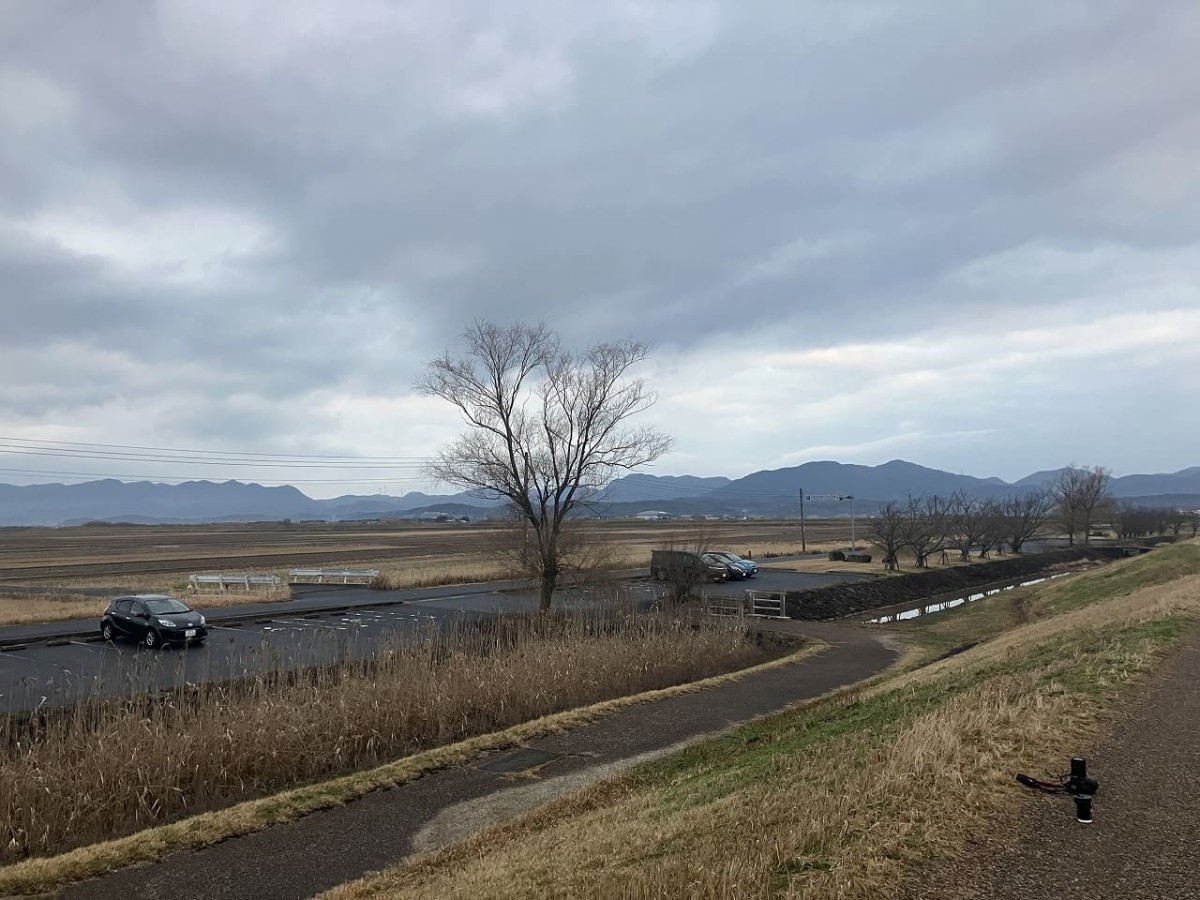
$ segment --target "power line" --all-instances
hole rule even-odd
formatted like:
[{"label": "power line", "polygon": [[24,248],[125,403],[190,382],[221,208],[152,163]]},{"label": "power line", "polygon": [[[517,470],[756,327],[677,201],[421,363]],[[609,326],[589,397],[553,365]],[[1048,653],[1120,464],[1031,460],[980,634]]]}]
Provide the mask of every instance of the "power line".
[{"label": "power line", "polygon": [[136,453],[143,452],[192,456],[228,458],[243,458],[275,460],[367,462],[378,463],[424,463],[427,458],[412,456],[359,456],[320,454],[256,453],[234,451],[160,447],[48,439],[38,439],[8,436],[0,436],[0,441],[6,445],[27,446],[31,449],[67,451],[71,448],[85,448],[96,453]]},{"label": "power line", "polygon": [[[0,468],[0,476],[45,476],[69,478],[73,480],[130,479],[150,481],[182,483],[192,481],[211,481],[207,478],[192,476],[185,477],[166,475],[151,475],[122,473],[69,472],[65,471],[12,469]],[[305,484],[349,484],[386,484],[423,483],[422,479],[379,478],[314,479],[254,479],[254,483],[264,483],[280,485]],[[242,479],[229,479],[237,482]]]},{"label": "power line", "polygon": [[379,470],[412,470],[425,468],[426,462],[371,462],[360,460],[341,462],[282,461],[278,459],[225,459],[217,457],[200,458],[164,455],[151,453],[121,453],[113,451],[93,451],[71,448],[17,446],[0,442],[0,454],[23,456],[141,462],[150,462],[204,466],[233,466],[246,468],[323,469],[348,470],[360,469]]},{"label": "power line", "polygon": [[[412,456],[367,456],[269,453],[181,448],[0,436],[0,455],[58,458],[112,462],[147,462],[176,466],[298,470],[313,469],[350,472],[379,473],[376,477],[312,479],[266,479],[251,475],[247,480],[277,484],[386,484],[417,480],[399,473],[424,471],[431,459]],[[758,501],[791,501],[795,490],[764,491],[679,485],[670,485],[674,496],[644,499],[649,502],[705,497],[719,491],[718,498],[732,503]],[[83,479],[117,478],[180,482],[211,479],[199,476],[111,474],[9,469],[0,469],[5,476],[36,476],[45,475]]]}]

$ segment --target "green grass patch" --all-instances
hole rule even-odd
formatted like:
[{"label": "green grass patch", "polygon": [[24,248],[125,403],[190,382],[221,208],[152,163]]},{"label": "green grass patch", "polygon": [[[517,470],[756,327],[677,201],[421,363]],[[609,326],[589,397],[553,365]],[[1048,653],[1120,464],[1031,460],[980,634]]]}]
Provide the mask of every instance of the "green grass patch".
[{"label": "green grass patch", "polygon": [[1161,547],[1147,554],[1117,562],[1084,578],[1070,579],[1046,588],[1041,592],[1040,605],[1045,613],[1054,614],[1072,610],[1131,593],[1141,588],[1160,585],[1200,571],[1200,542],[1194,540]]},{"label": "green grass patch", "polygon": [[952,652],[988,640],[1025,622],[1049,617],[1129,594],[1143,588],[1161,585],[1200,571],[1200,542],[1190,541],[1162,547],[1144,555],[1118,561],[1108,566],[1060,581],[1003,592],[950,610],[918,617],[888,627],[919,651],[909,667],[916,667]]}]

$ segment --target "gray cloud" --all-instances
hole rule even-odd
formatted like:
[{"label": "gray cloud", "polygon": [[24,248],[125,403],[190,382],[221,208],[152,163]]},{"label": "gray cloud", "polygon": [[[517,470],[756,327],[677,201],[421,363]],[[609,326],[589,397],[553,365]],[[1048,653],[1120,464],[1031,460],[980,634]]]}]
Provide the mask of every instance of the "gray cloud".
[{"label": "gray cloud", "polygon": [[[1196,275],[1200,198],[1200,81],[1192,76],[1200,13],[1191,2],[1016,3],[592,3],[477,5],[385,2],[236,3],[112,2],[99,6],[20,0],[0,8],[0,277],[5,325],[0,345],[58,361],[55,366],[8,366],[0,411],[29,432],[60,426],[66,410],[91,439],[118,439],[102,409],[146,410],[137,427],[217,445],[357,446],[354,435],[310,432],[348,428],[342,413],[320,412],[311,426],[269,412],[275,404],[364,409],[407,391],[422,364],[474,317],[547,319],[575,342],[632,334],[650,338],[671,366],[708,373],[730,341],[797,350],[922,335],[952,319],[969,328],[1000,308],[1068,327],[1133,307],[1150,313],[1195,304],[1178,288]],[[710,466],[737,474],[808,447],[881,446],[903,434],[915,458],[935,451],[912,434],[981,434],[990,424],[938,411],[918,430],[830,421],[825,435],[780,434],[742,459],[729,447]],[[1043,436],[1026,448],[1030,467],[1061,463],[1062,443]],[[419,454],[453,419],[423,421]],[[1071,395],[1080,419],[1098,416],[1103,402]],[[1029,433],[1051,433],[1061,416],[1043,410]],[[212,428],[189,428],[186,405],[202,407]],[[1144,375],[1103,367],[1112,388]],[[371,438],[403,447],[406,429]],[[236,396],[240,415],[211,415]],[[678,464],[697,465],[704,455],[695,447]],[[687,415],[663,404],[666,421]]]}]

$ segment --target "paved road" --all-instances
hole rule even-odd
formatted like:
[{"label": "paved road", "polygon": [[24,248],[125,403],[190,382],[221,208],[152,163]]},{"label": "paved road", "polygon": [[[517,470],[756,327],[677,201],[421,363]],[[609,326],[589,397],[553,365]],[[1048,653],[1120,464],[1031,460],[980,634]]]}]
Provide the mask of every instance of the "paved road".
[{"label": "paved road", "polygon": [[[199,851],[178,854],[153,865],[124,870],[66,889],[60,897],[134,900],[176,895],[184,885],[188,897],[270,900],[297,900],[401,861],[412,852],[445,845],[636,764],[732,726],[872,676],[892,664],[897,654],[863,629],[787,621],[779,627],[829,641],[830,650],[799,663],[766,671],[706,691],[630,707],[597,722],[532,742],[530,749],[543,752],[535,761],[508,751],[468,765],[439,771],[395,789],[376,792],[346,806],[312,814],[292,824],[280,825]],[[543,766],[514,785],[511,773],[525,771],[541,761]]]},{"label": "paved road", "polygon": [[[455,586],[412,591],[379,592],[365,588],[302,587],[292,601],[205,611],[214,625],[207,643],[183,649],[148,650],[129,643],[97,641],[98,622],[75,622],[73,636],[47,639],[73,629],[60,623],[0,628],[0,713],[73,705],[87,698],[121,696],[272,671],[328,664],[341,659],[371,657],[387,642],[420,639],[459,620],[497,614],[522,614],[537,609],[536,593],[513,582],[500,585]],[[766,570],[754,580],[709,586],[711,592],[739,595],[749,586],[764,590],[787,590],[833,583],[844,577]],[[634,604],[648,608],[663,587],[647,581],[621,582]],[[566,608],[596,603],[597,590],[564,591],[556,602]]]}]

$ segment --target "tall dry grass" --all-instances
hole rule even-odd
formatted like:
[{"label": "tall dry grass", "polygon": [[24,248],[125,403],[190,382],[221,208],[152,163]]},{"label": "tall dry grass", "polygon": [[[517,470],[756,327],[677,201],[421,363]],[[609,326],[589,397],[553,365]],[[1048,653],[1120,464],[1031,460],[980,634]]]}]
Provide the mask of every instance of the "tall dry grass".
[{"label": "tall dry grass", "polygon": [[107,605],[108,599],[77,594],[0,595],[0,625],[13,625],[92,617],[98,619]]},{"label": "tall dry grass", "polygon": [[[0,625],[12,625],[94,618],[98,629],[100,617],[112,598],[73,593],[46,593],[40,594],[0,595]],[[229,590],[218,593],[193,593],[187,590],[166,590],[195,608],[201,609],[230,607],[267,602],[277,602],[291,599],[291,588],[285,584],[277,587],[245,591]],[[158,593],[165,589],[154,590],[136,587],[133,592]]]},{"label": "tall dry grass", "polygon": [[685,623],[667,616],[592,610],[584,613],[468,621],[420,640],[391,642],[372,657],[299,673],[278,672],[246,681],[175,690],[167,698],[88,703],[65,712],[0,719],[0,862],[57,852],[293,786],[379,764],[413,752],[593,702],[697,679],[761,661],[765,654],[728,623]]}]

